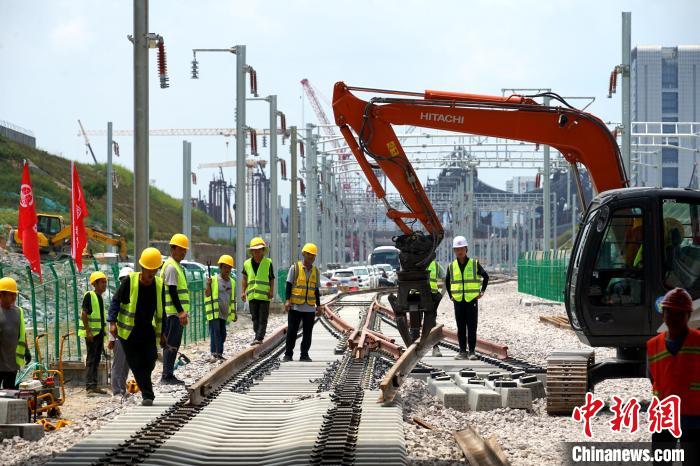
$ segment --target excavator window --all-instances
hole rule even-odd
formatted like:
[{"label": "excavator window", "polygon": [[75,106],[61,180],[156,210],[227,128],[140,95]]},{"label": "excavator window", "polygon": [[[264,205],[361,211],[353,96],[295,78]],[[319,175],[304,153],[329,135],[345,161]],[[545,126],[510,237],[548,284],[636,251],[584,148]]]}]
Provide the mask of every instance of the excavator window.
[{"label": "excavator window", "polygon": [[[605,231],[592,274],[589,296],[593,305],[600,306],[640,305],[643,301],[644,291],[644,250],[643,211],[641,207],[628,207],[615,210],[608,216],[603,214],[599,219],[597,230]],[[606,224],[604,218],[608,217]]]},{"label": "excavator window", "polygon": [[54,217],[43,215],[39,215],[37,223],[37,231],[46,235],[54,235],[58,233],[62,228],[62,226],[59,217]]},{"label": "excavator window", "polygon": [[663,251],[664,283],[667,288],[680,287],[685,288],[691,295],[694,300],[700,298],[700,205],[693,202],[684,202],[673,199],[664,199],[662,207],[663,227]]}]

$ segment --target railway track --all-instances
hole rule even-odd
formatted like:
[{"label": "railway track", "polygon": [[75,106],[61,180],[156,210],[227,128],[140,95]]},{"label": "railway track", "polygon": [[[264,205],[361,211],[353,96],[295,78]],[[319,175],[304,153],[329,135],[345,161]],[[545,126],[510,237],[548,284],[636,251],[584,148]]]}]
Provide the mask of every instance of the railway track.
[{"label": "railway track", "polygon": [[[57,457],[51,464],[101,465],[112,464],[188,465],[241,464],[407,464],[401,403],[380,404],[376,401],[383,397],[387,373],[406,350],[397,343],[400,339],[389,309],[381,303],[381,293],[353,292],[340,295],[324,305],[324,313],[315,324],[310,356],[314,362],[281,362],[286,332],[286,325],[272,332],[261,345],[247,349],[228,360],[188,388],[188,395],[178,399],[157,398],[154,407],[136,407],[118,417],[105,427]],[[545,370],[508,356],[506,347],[489,342],[481,342],[486,352],[479,353],[481,367],[524,373],[537,373]],[[457,349],[448,332],[440,344],[446,354],[444,358],[428,358],[408,368],[427,374],[464,365],[450,357]],[[397,391],[399,383],[393,384],[392,393]]]},{"label": "railway track", "polygon": [[[397,405],[388,407],[376,406],[376,382],[386,364],[378,363],[375,356],[356,359],[347,345],[347,337],[326,322],[314,326],[313,344],[310,353],[313,362],[279,362],[284,349],[284,329],[277,329],[260,347],[244,351],[188,389],[189,395],[177,400],[158,400],[152,408],[137,408],[113,421],[109,426],[57,457],[52,464],[150,464],[155,465],[186,464],[364,464],[376,464],[378,457],[386,464],[406,464],[401,407]],[[351,296],[333,301],[334,312],[351,325],[362,326],[373,301]],[[223,380],[225,370],[230,377]]]}]

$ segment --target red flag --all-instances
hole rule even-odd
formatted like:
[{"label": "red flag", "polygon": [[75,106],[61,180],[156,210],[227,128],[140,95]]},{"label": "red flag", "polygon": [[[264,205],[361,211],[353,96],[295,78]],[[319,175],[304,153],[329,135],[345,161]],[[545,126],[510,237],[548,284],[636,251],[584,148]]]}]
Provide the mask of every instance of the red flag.
[{"label": "red flag", "polygon": [[30,265],[31,270],[38,274],[41,279],[41,267],[37,228],[37,219],[33,191],[30,178],[28,163],[25,160],[20,191],[20,200],[18,224],[18,232],[21,239],[23,252]]},{"label": "red flag", "polygon": [[87,243],[87,236],[84,224],[84,219],[89,215],[86,205],[76,165],[71,161],[71,168],[72,172],[71,183],[71,254],[77,266],[78,271],[82,271],[82,255]]}]

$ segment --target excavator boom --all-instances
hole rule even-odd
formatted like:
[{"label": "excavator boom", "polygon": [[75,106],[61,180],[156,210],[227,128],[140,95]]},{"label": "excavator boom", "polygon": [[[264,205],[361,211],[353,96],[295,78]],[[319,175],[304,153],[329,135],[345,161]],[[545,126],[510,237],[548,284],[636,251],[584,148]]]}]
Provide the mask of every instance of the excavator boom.
[{"label": "excavator boom", "polygon": [[[597,192],[626,187],[628,183],[616,141],[603,122],[595,116],[570,107],[548,107],[537,104],[532,98],[521,96],[497,97],[427,90],[420,98],[374,98],[368,101],[358,98],[344,82],[338,82],[335,86],[333,104],[336,121],[378,198],[384,200],[386,195],[371,166],[378,165],[403,197],[409,212],[396,211],[390,208],[388,214],[406,235],[411,232],[404,219],[418,219],[429,234],[441,236],[443,229],[391,125],[408,125],[523,141],[552,146],[560,152],[568,162],[581,164],[587,168]],[[421,94],[406,93],[415,97]]]}]

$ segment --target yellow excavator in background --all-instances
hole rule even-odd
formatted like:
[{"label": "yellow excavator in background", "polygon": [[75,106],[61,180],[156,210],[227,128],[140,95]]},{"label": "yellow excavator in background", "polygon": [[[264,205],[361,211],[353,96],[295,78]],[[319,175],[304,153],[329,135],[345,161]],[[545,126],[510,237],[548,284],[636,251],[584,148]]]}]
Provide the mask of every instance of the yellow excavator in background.
[{"label": "yellow excavator in background", "polygon": [[[70,237],[71,229],[70,225],[65,223],[61,215],[39,213],[37,216],[37,228],[40,253],[44,256],[51,256],[70,255],[70,245],[69,241]],[[85,227],[86,233],[89,239],[112,246],[118,246],[118,250],[120,260],[127,260],[127,245],[126,238],[120,235],[103,231],[89,227]],[[21,249],[22,241],[17,229],[13,228],[10,232],[9,239],[9,243],[17,248]]]}]

